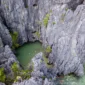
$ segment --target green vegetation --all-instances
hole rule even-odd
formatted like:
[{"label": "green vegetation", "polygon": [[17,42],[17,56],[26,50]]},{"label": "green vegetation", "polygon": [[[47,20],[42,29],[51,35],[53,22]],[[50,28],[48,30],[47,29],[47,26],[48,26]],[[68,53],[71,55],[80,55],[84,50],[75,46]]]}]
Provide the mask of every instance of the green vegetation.
[{"label": "green vegetation", "polygon": [[42,21],[37,21],[35,22],[41,26],[42,25]]},{"label": "green vegetation", "polygon": [[18,33],[16,32],[11,33],[13,32],[9,33],[11,34],[12,40],[12,49],[14,49],[20,46],[19,45],[17,42],[18,42]]},{"label": "green vegetation", "polygon": [[63,22],[66,14],[62,14],[61,17],[61,19]]},{"label": "green vegetation", "polygon": [[45,63],[48,68],[52,68],[54,66],[52,64],[48,64],[49,60],[48,62],[48,58],[46,58],[45,54],[43,57]]},{"label": "green vegetation", "polygon": [[46,14],[45,18],[43,19],[43,23],[45,27],[47,27],[49,18],[50,16],[50,14]]},{"label": "green vegetation", "polygon": [[6,77],[4,72],[4,68],[0,68],[0,82],[5,82]]},{"label": "green vegetation", "polygon": [[42,76],[42,79],[45,80],[46,76]]},{"label": "green vegetation", "polygon": [[[14,74],[14,76],[11,78],[10,77],[7,77],[7,78],[6,77],[3,77],[6,84],[6,85],[12,85],[13,82],[18,82],[18,81],[21,81],[26,79],[29,79],[31,77],[31,73],[33,71],[33,66],[30,68],[27,69],[27,70],[23,70],[19,68],[18,64],[16,62],[12,64],[11,68]],[[2,76],[0,76],[1,80],[3,75],[2,73]],[[6,78],[6,79],[5,79]]]},{"label": "green vegetation", "polygon": [[52,13],[52,10],[50,10],[50,13]]},{"label": "green vegetation", "polygon": [[37,30],[35,33],[35,35],[39,38],[40,38],[40,34]]},{"label": "green vegetation", "polygon": [[11,66],[13,73],[14,71],[14,76],[17,76],[19,72],[19,68],[16,62],[12,64],[14,65]]},{"label": "green vegetation", "polygon": [[28,8],[30,6],[26,5],[25,8]]},{"label": "green vegetation", "polygon": [[53,22],[53,25],[57,24],[55,23],[57,22]]},{"label": "green vegetation", "polygon": [[29,79],[31,76],[31,72],[33,71],[33,67],[30,69],[25,70],[21,70],[18,66],[17,63],[13,63],[12,67],[11,67],[14,73],[14,75],[16,81],[18,76],[22,78],[24,80],[25,79]]},{"label": "green vegetation", "polygon": [[45,53],[46,51],[46,53],[50,53],[52,50],[50,46],[47,46]]},{"label": "green vegetation", "polygon": [[[31,76],[31,72],[33,71],[33,67],[29,69],[25,70],[20,69],[17,63],[16,62],[12,64],[11,68],[14,74],[14,77],[11,78],[9,77],[6,78],[4,74],[3,73],[3,68],[0,72],[2,75],[1,74],[0,78],[4,80],[2,81],[5,81],[6,85],[12,85],[13,82],[21,81],[27,79],[29,79]],[[0,81],[1,81],[1,80],[0,79]]]},{"label": "green vegetation", "polygon": [[65,8],[65,11],[68,11],[68,8]]}]

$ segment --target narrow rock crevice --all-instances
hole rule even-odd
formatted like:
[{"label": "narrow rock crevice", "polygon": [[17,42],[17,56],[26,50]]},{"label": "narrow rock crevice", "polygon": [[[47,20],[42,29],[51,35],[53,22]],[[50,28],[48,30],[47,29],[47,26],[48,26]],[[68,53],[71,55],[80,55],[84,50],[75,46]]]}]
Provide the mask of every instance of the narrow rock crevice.
[{"label": "narrow rock crevice", "polygon": [[72,10],[75,11],[78,5],[79,5],[83,4],[84,0],[72,0],[68,3],[68,7]]},{"label": "narrow rock crevice", "polygon": [[23,0],[24,4],[24,7],[27,8],[28,8],[28,0]]}]

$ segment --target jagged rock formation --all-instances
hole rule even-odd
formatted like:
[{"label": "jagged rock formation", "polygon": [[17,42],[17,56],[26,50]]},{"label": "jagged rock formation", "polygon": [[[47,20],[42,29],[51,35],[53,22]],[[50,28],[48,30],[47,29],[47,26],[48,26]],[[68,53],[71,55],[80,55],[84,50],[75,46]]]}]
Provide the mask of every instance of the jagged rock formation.
[{"label": "jagged rock formation", "polygon": [[6,75],[12,76],[13,73],[12,72],[11,66],[14,62],[18,62],[15,56],[7,44],[5,47],[0,47],[0,68],[4,68],[6,73]]},{"label": "jagged rock formation", "polygon": [[[53,82],[48,80],[49,79],[45,79],[44,83],[42,80],[43,79],[37,79],[37,82],[36,79],[32,78],[28,80],[26,80],[20,83],[16,83],[12,85],[54,85],[54,83]],[[43,82],[43,83],[42,84],[42,82]]]},{"label": "jagged rock formation", "polygon": [[[64,75],[71,73],[73,73],[77,75],[77,76],[81,76],[84,74],[84,70],[83,66],[85,62],[85,46],[84,48],[85,42],[85,0],[1,0],[0,3],[0,58],[2,58],[0,61],[0,66],[3,67],[1,66],[5,67],[7,74],[10,69],[11,64],[16,61],[17,62],[15,55],[14,55],[9,47],[12,47],[13,41],[12,43],[12,38],[10,34],[12,32],[17,32],[18,34],[18,43],[21,45],[25,43],[25,42],[38,40],[42,42],[44,47],[50,46],[52,50],[52,52],[48,55],[49,63],[53,63],[54,67],[51,69],[53,77],[54,76],[63,74]],[[25,82],[28,82],[33,81],[33,80],[36,76],[40,77],[38,76],[46,75],[48,78],[49,73],[47,73],[47,68],[45,65],[45,64],[43,64],[39,66],[42,68],[42,65],[44,65],[44,66],[45,70],[42,69],[42,74],[40,71],[40,68],[37,69],[32,73],[33,77],[29,80]],[[33,85],[35,84],[36,85],[40,85],[40,82],[39,83],[39,84],[34,80]],[[46,83],[43,85],[51,85]],[[41,73],[37,73],[35,74],[35,72],[40,72]],[[39,81],[42,81],[39,78]],[[37,60],[39,59],[35,59],[35,61]],[[36,74],[41,74],[40,75],[39,75]],[[48,81],[50,80],[45,80]],[[19,84],[22,85],[24,84]]]},{"label": "jagged rock formation", "polygon": [[34,69],[31,75],[32,76],[29,80],[25,80],[20,83],[19,82],[12,84],[15,85],[54,85],[53,79],[52,81],[50,78],[52,77],[48,77],[49,79],[45,78],[45,80],[43,80],[43,77],[46,77],[50,75],[48,72],[48,70],[45,63],[44,64],[43,53],[39,53],[36,55],[35,56],[32,60],[33,66],[34,64]]}]

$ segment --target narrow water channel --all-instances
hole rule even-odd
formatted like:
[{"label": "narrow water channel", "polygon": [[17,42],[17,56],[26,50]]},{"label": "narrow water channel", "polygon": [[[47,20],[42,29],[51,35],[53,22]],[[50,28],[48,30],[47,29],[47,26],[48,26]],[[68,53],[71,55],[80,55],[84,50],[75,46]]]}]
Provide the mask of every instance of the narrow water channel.
[{"label": "narrow water channel", "polygon": [[41,43],[39,42],[32,42],[34,43],[31,42],[29,43],[27,43],[20,47],[16,49],[17,55],[16,53],[17,59],[18,59],[20,63],[23,68],[27,68],[28,65],[33,57],[38,53],[43,51],[43,48]]}]

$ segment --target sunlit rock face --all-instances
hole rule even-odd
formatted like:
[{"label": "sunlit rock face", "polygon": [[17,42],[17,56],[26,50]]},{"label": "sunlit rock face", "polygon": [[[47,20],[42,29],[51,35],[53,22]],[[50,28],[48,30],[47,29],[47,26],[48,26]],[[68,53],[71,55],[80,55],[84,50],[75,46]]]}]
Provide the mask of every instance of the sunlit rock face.
[{"label": "sunlit rock face", "polygon": [[[75,74],[82,75],[83,73],[83,64],[85,61],[84,62],[85,57],[83,56],[85,55],[84,48],[85,50],[84,45],[85,38],[84,33],[85,28],[84,27],[85,22],[84,18],[85,10],[85,6],[83,5],[78,6],[76,10],[73,13],[73,11],[68,9],[67,11],[66,8],[67,10],[66,6],[64,5],[60,6],[59,4],[55,10],[54,11],[52,7],[52,12],[52,14],[51,12],[50,17],[47,28],[43,27],[42,26],[43,39],[43,43],[44,43],[51,46],[52,47],[52,51],[50,55],[49,56],[49,61],[52,63],[53,62],[55,66],[54,65],[54,69],[56,65],[56,70],[57,72],[57,69],[60,74],[62,73],[67,74],[71,72],[74,72]],[[54,21],[57,24],[53,24]]]}]

